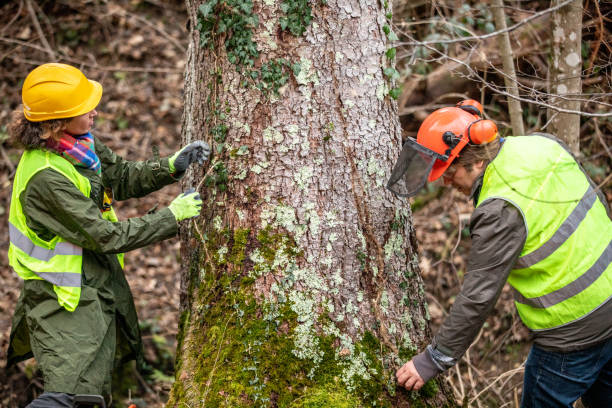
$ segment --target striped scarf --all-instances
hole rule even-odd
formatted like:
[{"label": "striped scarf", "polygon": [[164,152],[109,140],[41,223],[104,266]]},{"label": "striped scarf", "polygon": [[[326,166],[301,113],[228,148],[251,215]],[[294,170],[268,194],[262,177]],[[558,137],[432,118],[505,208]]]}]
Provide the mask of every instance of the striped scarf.
[{"label": "striped scarf", "polygon": [[65,132],[63,136],[57,141],[50,138],[47,142],[47,147],[57,152],[75,166],[84,167],[94,171],[99,175],[101,174],[101,166],[100,161],[95,152],[94,139],[90,132],[83,135],[73,136]]}]

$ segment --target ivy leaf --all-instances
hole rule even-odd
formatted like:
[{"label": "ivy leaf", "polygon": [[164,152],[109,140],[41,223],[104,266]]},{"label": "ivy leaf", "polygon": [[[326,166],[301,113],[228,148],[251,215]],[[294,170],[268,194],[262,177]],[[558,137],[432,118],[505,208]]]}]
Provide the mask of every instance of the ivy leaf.
[{"label": "ivy leaf", "polygon": [[401,93],[401,90],[398,88],[394,88],[389,91],[389,96],[395,100],[397,100]]},{"label": "ivy leaf", "polygon": [[389,33],[388,34],[388,40],[392,42],[394,41],[398,41],[399,39],[397,35],[392,31]]},{"label": "ivy leaf", "polygon": [[217,0],[212,0],[199,6],[199,10],[203,17],[205,18],[209,17],[213,10],[213,9],[217,4]]},{"label": "ivy leaf", "polygon": [[388,36],[391,31],[390,26],[386,25],[384,25],[383,28],[384,33]]},{"label": "ivy leaf", "polygon": [[386,51],[386,56],[389,60],[393,60],[395,58],[396,54],[396,48],[391,48]]}]

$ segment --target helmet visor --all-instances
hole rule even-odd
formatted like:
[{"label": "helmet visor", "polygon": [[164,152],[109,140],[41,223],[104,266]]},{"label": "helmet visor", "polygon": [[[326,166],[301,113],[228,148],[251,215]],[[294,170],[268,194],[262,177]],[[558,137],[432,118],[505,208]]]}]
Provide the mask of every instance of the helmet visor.
[{"label": "helmet visor", "polygon": [[417,194],[424,186],[436,160],[446,161],[448,157],[439,154],[417,143],[415,139],[408,137],[403,147],[399,157],[394,167],[387,185],[387,189],[401,197],[411,197]]}]

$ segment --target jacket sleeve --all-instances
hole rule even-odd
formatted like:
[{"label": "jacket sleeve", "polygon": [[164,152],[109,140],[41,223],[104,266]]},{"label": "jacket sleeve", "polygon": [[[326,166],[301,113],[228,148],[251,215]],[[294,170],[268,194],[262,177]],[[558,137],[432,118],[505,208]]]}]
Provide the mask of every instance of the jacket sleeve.
[{"label": "jacket sleeve", "polygon": [[155,157],[151,160],[143,161],[129,161],[125,160],[116,154],[96,137],[95,140],[95,150],[101,162],[102,170],[102,179],[104,185],[113,189],[114,199],[119,201],[128,199],[141,197],[146,195],[178,180],[181,177],[173,177],[169,169],[168,158],[163,158]]},{"label": "jacket sleeve", "polygon": [[463,285],[447,317],[430,345],[425,351],[414,357],[415,367],[425,381],[455,364],[474,340],[497,300],[513,266],[520,254],[526,239],[526,229],[523,218],[519,210],[507,201],[500,199],[491,199],[481,204],[473,213],[470,224],[472,244],[468,259],[467,268]]},{"label": "jacket sleeve", "polygon": [[152,214],[117,222],[108,221],[102,218],[100,210],[90,198],[86,197],[64,176],[52,169],[45,169],[33,176],[20,198],[28,226],[42,238],[49,239],[56,234],[78,246],[100,253],[115,253],[126,252],[176,235],[178,231],[177,221],[171,211],[166,208]]}]

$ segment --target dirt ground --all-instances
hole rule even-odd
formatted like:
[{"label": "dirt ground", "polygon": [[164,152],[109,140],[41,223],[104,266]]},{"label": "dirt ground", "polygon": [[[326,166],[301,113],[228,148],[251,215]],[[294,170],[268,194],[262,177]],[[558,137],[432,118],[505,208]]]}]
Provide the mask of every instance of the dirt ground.
[{"label": "dirt ground", "polygon": [[[120,155],[131,160],[150,158],[152,146],[157,145],[163,157],[178,149],[182,108],[181,95],[187,43],[186,15],[182,1],[138,0],[107,2],[85,0],[36,2],[12,1],[0,6],[0,183],[0,389],[0,407],[20,407],[42,391],[42,380],[33,359],[15,368],[4,370],[12,313],[20,291],[20,281],[7,264],[8,239],[7,221],[12,178],[20,153],[7,142],[6,128],[12,111],[19,107],[21,83],[26,74],[37,65],[52,60],[58,60],[78,66],[90,77],[103,83],[104,91],[94,132]],[[153,368],[145,375],[138,375],[132,370],[126,375],[132,380],[121,388],[117,406],[137,401],[139,407],[162,407],[172,382],[179,299],[179,240],[174,238],[126,255],[126,273],[134,294],[143,332],[147,361]],[[457,367],[448,373],[448,379],[459,400],[477,407],[515,406],[520,399],[521,367],[529,347],[528,334],[517,316],[507,287],[475,344]],[[449,190],[433,188],[414,216],[420,248],[422,273],[425,280],[433,330],[437,329],[459,290],[465,268],[469,241],[468,223],[472,208],[466,199]],[[179,185],[172,185],[145,198],[119,203],[117,208],[120,218],[139,216],[155,206],[165,207],[179,192]]]}]

